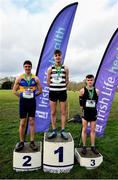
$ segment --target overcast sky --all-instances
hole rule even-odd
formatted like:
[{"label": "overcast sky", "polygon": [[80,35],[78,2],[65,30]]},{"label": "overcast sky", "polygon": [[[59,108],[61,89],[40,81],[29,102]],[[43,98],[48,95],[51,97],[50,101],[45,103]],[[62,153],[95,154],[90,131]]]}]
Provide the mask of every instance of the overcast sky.
[{"label": "overcast sky", "polygon": [[[0,76],[8,76],[17,75],[23,72],[23,68],[22,65],[25,59],[31,59],[33,63],[33,72],[35,74],[39,58],[46,35],[51,24],[53,20],[59,11],[67,5],[77,1],[71,0],[0,0]],[[91,73],[96,74],[99,65],[104,52],[109,41],[114,32],[118,26],[118,0],[78,0],[78,6],[73,25],[66,54],[65,60],[65,64],[69,67],[70,73],[70,80],[77,81],[82,81],[86,75],[86,74]]]}]

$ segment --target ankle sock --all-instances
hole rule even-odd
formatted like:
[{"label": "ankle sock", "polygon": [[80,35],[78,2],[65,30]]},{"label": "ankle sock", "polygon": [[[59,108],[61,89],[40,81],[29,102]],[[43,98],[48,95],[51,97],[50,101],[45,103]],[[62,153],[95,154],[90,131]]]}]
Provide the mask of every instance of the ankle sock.
[{"label": "ankle sock", "polygon": [[61,129],[61,132],[64,132],[65,130],[66,129]]},{"label": "ankle sock", "polygon": [[53,129],[53,132],[57,133],[57,129]]}]

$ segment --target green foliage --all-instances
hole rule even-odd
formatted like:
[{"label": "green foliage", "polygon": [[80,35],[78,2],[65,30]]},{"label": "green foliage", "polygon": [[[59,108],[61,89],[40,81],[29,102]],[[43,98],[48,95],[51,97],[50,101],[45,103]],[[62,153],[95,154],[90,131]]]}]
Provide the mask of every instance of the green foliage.
[{"label": "green foliage", "polygon": [[[80,167],[76,160],[73,168],[70,173],[66,174],[62,173],[63,174],[55,174],[45,173],[41,170],[30,172],[17,172],[13,171],[13,150],[16,144],[19,140],[18,129],[19,125],[18,106],[18,98],[13,95],[11,90],[0,90],[0,178],[3,179],[114,179],[118,178],[118,170],[117,172],[118,158],[117,154],[118,150],[118,122],[118,93],[116,93],[113,104],[111,110],[109,118],[104,137],[102,138],[96,138],[96,144],[99,150],[102,154],[104,160],[101,166],[93,170],[87,170],[83,167]],[[69,118],[73,117],[76,113],[81,113],[79,106],[78,96],[78,92],[72,92],[68,92],[69,112]],[[66,130],[70,132],[74,138],[75,146],[76,147],[78,146],[78,142],[81,126],[81,124],[75,123],[67,123]],[[58,108],[57,121],[57,127],[60,131],[60,112]],[[36,141],[43,140],[43,133],[36,133]],[[88,139],[88,145],[89,143],[89,137]]]},{"label": "green foliage", "polygon": [[13,82],[9,81],[7,81],[3,83],[1,89],[11,89],[13,84]]}]

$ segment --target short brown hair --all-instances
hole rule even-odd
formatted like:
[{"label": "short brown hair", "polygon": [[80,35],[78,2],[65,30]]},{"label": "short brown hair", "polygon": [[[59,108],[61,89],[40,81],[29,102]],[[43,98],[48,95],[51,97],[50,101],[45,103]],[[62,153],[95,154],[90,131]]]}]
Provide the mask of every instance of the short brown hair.
[{"label": "short brown hair", "polygon": [[60,54],[61,55],[62,54],[61,50],[57,49],[54,51],[54,56],[56,54]]},{"label": "short brown hair", "polygon": [[94,78],[94,75],[90,74],[89,74],[85,77],[89,79]]},{"label": "short brown hair", "polygon": [[23,65],[24,66],[26,64],[31,65],[32,68],[32,62],[30,60],[26,60]]}]

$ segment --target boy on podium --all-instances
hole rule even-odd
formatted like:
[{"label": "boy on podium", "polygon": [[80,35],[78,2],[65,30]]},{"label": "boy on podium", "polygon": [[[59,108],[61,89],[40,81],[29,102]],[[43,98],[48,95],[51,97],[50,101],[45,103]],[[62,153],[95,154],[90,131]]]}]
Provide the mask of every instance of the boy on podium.
[{"label": "boy on podium", "polygon": [[60,103],[61,119],[61,137],[65,139],[66,141],[68,138],[67,133],[65,132],[66,114],[66,109],[67,91],[67,87],[69,80],[69,72],[67,67],[62,64],[61,65],[62,56],[62,52],[59,50],[55,50],[54,52],[54,56],[55,64],[48,68],[47,77],[47,82],[49,86],[49,96],[51,112],[51,117],[52,131],[48,136],[49,139],[54,138],[57,136],[56,121],[56,113],[57,103],[58,99]]},{"label": "boy on podium", "polygon": [[31,61],[27,60],[26,60],[23,65],[25,73],[21,75],[17,78],[13,87],[13,92],[19,99],[19,106],[20,122],[19,131],[20,141],[17,147],[16,146],[16,151],[21,151],[24,147],[24,134],[27,117],[29,118],[30,132],[30,146],[34,151],[38,149],[34,142],[34,121],[36,106],[36,101],[35,97],[42,93],[42,89],[41,87],[39,78],[31,73],[32,65]]},{"label": "boy on podium", "polygon": [[97,112],[97,108],[96,110],[98,100],[99,90],[97,89],[93,86],[94,82],[94,76],[90,74],[86,76],[86,87],[82,88],[80,91],[80,107],[81,107],[83,112],[82,117],[82,144],[83,142],[82,154],[84,154],[84,156],[87,152],[86,143],[87,131],[86,133],[88,122],[90,122],[90,133],[91,147],[91,151],[95,154],[99,154],[97,150],[96,151],[95,142],[95,135],[96,137],[95,130],[96,126]]}]

